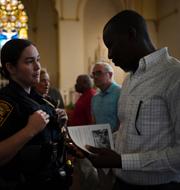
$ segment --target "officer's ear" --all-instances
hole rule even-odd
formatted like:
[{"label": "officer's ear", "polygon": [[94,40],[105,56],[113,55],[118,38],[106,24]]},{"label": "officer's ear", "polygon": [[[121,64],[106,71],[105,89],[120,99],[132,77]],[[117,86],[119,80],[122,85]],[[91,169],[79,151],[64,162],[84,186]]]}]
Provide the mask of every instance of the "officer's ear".
[{"label": "officer's ear", "polygon": [[14,65],[8,62],[7,64],[6,62],[6,68],[10,75],[13,75],[16,71],[16,69]]}]

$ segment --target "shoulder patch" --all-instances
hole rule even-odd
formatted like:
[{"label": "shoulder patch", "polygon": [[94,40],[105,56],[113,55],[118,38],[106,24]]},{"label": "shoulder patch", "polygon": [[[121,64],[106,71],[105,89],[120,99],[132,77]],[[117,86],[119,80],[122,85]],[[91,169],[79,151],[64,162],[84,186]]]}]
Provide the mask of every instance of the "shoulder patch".
[{"label": "shoulder patch", "polygon": [[1,127],[8,117],[12,111],[13,109],[13,107],[10,103],[3,100],[0,100],[0,127]]}]

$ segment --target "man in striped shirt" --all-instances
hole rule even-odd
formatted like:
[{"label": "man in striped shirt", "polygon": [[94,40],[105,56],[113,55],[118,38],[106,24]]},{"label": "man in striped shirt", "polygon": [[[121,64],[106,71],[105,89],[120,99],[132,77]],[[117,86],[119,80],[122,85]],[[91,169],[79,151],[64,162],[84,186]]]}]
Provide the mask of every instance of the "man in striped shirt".
[{"label": "man in striped shirt", "polygon": [[129,73],[123,84],[119,103],[120,107],[118,113],[119,114],[120,126],[115,143],[115,151],[87,146],[88,150],[95,154],[89,156],[94,166],[102,168],[113,168],[118,181],[113,189],[127,189],[136,190],[143,189],[147,190],[151,189],[156,190],[162,189],[164,190],[171,189],[175,190],[180,188],[180,98],[180,62],[168,54],[167,48],[156,50],[151,41],[149,36],[144,18],[134,11],[129,10],[125,10],[114,16],[104,27],[103,36],[104,42],[108,49],[108,56],[114,63],[125,71]]}]

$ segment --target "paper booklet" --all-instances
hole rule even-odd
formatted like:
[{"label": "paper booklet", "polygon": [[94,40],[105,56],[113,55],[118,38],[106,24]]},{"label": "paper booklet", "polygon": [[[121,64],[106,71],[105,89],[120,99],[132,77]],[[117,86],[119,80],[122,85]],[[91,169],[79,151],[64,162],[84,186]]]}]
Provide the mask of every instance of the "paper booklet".
[{"label": "paper booklet", "polygon": [[85,148],[85,145],[89,145],[94,146],[98,148],[108,148],[114,150],[114,145],[112,135],[111,128],[109,124],[97,124],[95,125],[74,126],[68,126],[68,132],[70,137],[75,144],[80,148],[86,151],[86,152],[90,152]]}]

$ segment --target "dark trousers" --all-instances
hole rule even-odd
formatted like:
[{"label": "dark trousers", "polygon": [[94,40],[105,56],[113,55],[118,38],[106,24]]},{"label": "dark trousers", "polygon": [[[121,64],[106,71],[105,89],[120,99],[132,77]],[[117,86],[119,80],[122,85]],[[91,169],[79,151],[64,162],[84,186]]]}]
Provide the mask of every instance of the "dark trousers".
[{"label": "dark trousers", "polygon": [[119,179],[116,179],[116,181],[114,185],[112,190],[122,190],[120,189],[129,190],[180,190],[180,183],[170,182],[172,183],[157,185],[135,185],[129,184]]}]

